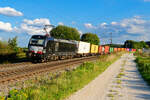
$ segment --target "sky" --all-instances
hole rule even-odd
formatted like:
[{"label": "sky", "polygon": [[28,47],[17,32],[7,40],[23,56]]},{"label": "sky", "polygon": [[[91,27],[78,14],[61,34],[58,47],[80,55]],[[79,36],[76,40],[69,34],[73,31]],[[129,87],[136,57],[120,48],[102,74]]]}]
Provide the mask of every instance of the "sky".
[{"label": "sky", "polygon": [[5,41],[16,36],[18,37],[18,45],[22,47],[27,47],[28,42],[31,36],[36,34],[40,34],[44,35],[45,33],[43,30],[44,25],[48,24],[57,26],[58,25],[64,25],[76,28],[82,34],[87,32],[91,32],[96,34],[100,37],[101,44],[106,44],[110,43],[110,33],[112,33],[113,43],[123,43],[127,40],[146,41],[150,41],[150,0],[0,0],[0,40]]}]

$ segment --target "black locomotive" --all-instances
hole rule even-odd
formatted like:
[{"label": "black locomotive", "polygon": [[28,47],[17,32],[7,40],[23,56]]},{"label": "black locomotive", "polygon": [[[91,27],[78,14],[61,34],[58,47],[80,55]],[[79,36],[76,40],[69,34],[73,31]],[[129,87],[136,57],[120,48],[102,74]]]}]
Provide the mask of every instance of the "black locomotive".
[{"label": "black locomotive", "polygon": [[35,61],[36,60],[43,62],[43,61],[54,60],[69,58],[71,58],[75,56],[76,54],[77,48],[76,41],[67,40],[57,39],[47,36],[41,35],[33,35],[30,40],[28,45],[28,49],[29,49],[28,55],[31,59]]}]

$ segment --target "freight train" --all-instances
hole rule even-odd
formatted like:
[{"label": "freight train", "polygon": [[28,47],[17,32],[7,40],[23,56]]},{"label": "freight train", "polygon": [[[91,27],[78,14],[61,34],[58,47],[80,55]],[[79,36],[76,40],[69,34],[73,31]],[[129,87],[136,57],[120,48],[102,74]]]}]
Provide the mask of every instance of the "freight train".
[{"label": "freight train", "polygon": [[136,51],[136,49],[122,48],[113,48],[109,46],[101,45],[96,45],[81,41],[66,40],[60,39],[56,39],[52,37],[50,37],[46,35],[33,35],[30,40],[28,46],[28,57],[32,59],[34,61],[38,61],[43,62],[51,60],[68,59],[70,59],[76,57],[81,57],[97,55],[108,54],[115,52],[122,51]]}]

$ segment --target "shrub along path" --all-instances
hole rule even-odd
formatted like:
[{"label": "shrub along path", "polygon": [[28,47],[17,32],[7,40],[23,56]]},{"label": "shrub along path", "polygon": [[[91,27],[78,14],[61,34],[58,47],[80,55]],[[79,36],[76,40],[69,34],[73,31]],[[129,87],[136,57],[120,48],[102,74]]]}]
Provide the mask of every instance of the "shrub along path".
[{"label": "shrub along path", "polygon": [[134,61],[135,59],[133,55],[131,54],[125,54],[117,61],[108,68],[105,72],[100,75],[94,80],[89,84],[82,89],[77,92],[67,99],[68,100],[150,100],[150,88],[145,82],[142,78],[137,69]]}]

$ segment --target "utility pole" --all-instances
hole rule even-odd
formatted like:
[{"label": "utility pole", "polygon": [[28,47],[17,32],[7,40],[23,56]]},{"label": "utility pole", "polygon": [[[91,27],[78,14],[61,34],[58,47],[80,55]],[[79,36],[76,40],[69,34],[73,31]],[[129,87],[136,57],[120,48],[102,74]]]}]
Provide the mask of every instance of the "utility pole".
[{"label": "utility pole", "polygon": [[51,36],[50,32],[51,30],[48,32],[47,30],[48,28],[52,28],[52,29],[56,27],[53,25],[45,25],[44,28],[45,33],[46,31],[46,36],[47,34],[50,38]]},{"label": "utility pole", "polygon": [[112,31],[110,34],[110,44],[112,44]]}]

